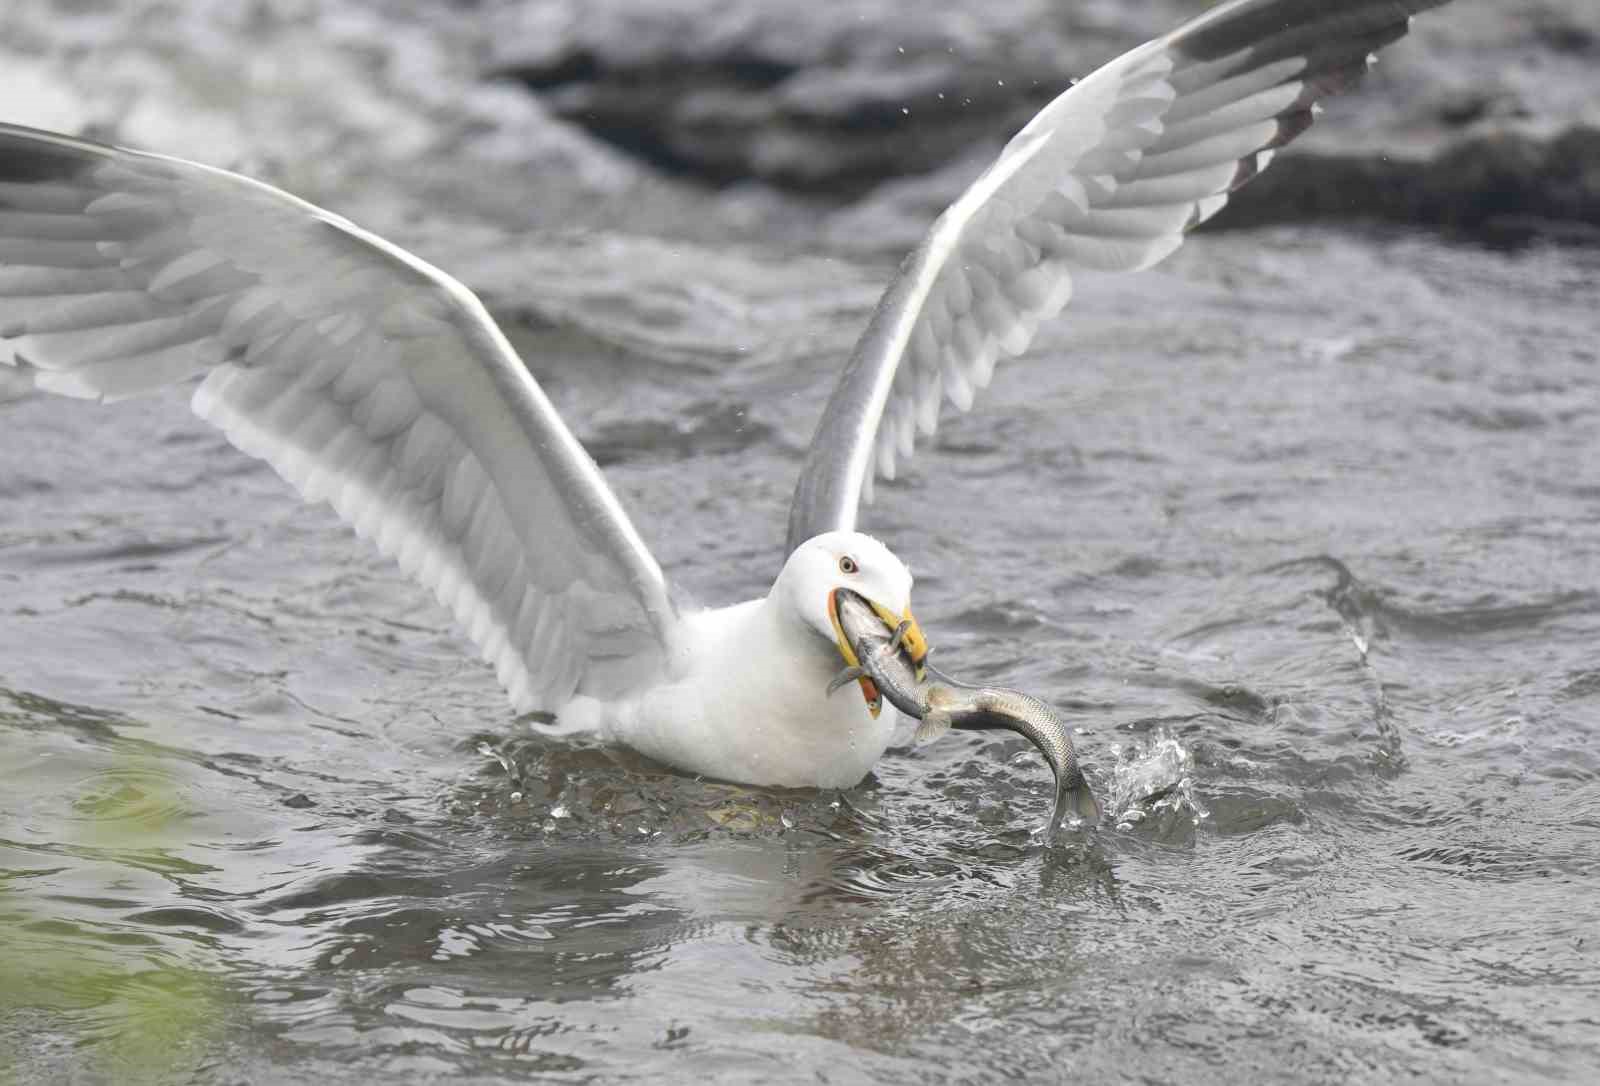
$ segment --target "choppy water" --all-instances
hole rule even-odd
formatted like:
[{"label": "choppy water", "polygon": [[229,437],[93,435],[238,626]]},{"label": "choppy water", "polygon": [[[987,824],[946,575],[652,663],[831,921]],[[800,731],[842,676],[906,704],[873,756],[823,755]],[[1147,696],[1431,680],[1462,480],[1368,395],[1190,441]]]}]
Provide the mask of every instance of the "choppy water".
[{"label": "choppy water", "polygon": [[[0,1082],[771,1081],[1587,1082],[1600,1062],[1600,418],[1599,254],[1584,250],[1483,251],[1419,235],[1282,229],[1198,238],[1161,269],[1126,282],[1091,281],[1028,357],[1002,368],[975,415],[952,419],[866,520],[917,572],[917,611],[951,671],[1028,690],[1064,708],[1110,820],[1092,837],[1045,851],[1029,836],[1050,810],[1049,772],[1020,739],[968,734],[891,751],[870,780],[844,793],[747,789],[682,778],[622,752],[560,747],[531,736],[430,598],[187,413],[185,391],[109,407],[0,395]],[[471,84],[467,16],[394,23],[412,4],[261,3],[219,20],[197,7],[27,1],[0,14],[22,119],[68,126],[112,118],[135,137],[254,167],[390,231],[481,289],[619,490],[671,576],[710,604],[763,593],[776,570],[794,472],[829,386],[907,234],[888,200],[827,217],[749,187],[714,195],[649,184],[506,88]],[[514,229],[567,219],[611,232],[518,236]]]},{"label": "choppy water", "polygon": [[[16,1080],[363,1081],[381,1073],[471,1081],[637,1079],[988,1081],[1015,1075],[1105,1081],[1367,1080],[1582,1081],[1600,1059],[1600,849],[1599,485],[1593,253],[1490,253],[1416,237],[1280,231],[1199,239],[1168,267],[1127,283],[1090,283],[1036,353],[1002,371],[979,413],[952,421],[906,484],[887,489],[870,520],[918,572],[917,608],[950,667],[1034,691],[1070,712],[1091,777],[1116,818],[1089,841],[1046,852],[1028,838],[1049,810],[1049,773],[1019,739],[964,736],[890,753],[871,780],[844,793],[776,792],[691,781],[619,752],[561,749],[529,736],[423,594],[190,417],[179,394],[105,408],[36,398],[0,407],[0,1049]],[[674,250],[744,285],[708,316],[650,272],[650,241],[618,238],[569,325],[521,332],[675,577],[714,602],[761,592],[776,567],[787,492],[833,358],[861,321],[878,269],[754,251]],[[635,339],[627,350],[581,327],[618,305]],[[713,366],[674,365],[675,350],[698,338]]]}]

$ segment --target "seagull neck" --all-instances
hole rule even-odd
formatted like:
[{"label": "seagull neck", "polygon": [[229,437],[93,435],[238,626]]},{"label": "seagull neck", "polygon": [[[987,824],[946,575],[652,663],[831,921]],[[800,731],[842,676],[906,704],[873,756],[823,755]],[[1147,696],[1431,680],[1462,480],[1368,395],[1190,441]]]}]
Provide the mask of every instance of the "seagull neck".
[{"label": "seagull neck", "polygon": [[797,607],[794,593],[787,590],[780,580],[757,609],[757,621],[765,625],[770,634],[791,647],[790,652],[815,658],[824,665],[831,665],[837,658],[837,652],[833,645],[818,634]]}]

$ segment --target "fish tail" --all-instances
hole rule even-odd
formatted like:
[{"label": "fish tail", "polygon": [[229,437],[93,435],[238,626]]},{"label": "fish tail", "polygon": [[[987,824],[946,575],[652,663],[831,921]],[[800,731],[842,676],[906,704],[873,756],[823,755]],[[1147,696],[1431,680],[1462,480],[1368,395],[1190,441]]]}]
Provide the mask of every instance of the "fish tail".
[{"label": "fish tail", "polygon": [[1087,782],[1082,780],[1076,787],[1069,789],[1066,799],[1068,808],[1073,811],[1089,825],[1097,824],[1101,816],[1101,808]]},{"label": "fish tail", "polygon": [[1080,773],[1075,783],[1061,788],[1058,795],[1052,822],[1058,826],[1068,818],[1075,817],[1082,820],[1088,826],[1098,825],[1101,815],[1101,809],[1086,779]]}]

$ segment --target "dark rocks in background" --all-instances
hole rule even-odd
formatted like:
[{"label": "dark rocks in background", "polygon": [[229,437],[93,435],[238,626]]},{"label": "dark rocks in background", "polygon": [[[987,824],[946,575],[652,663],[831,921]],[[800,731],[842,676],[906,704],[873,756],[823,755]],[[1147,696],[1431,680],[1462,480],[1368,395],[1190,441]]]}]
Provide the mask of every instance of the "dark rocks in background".
[{"label": "dark rocks in background", "polygon": [[852,199],[886,179],[933,170],[976,144],[1016,129],[1068,83],[1063,52],[1091,54],[1057,47],[1060,17],[1043,22],[1010,12],[939,12],[910,19],[901,4],[860,0],[825,6],[686,2],[642,11],[637,3],[594,2],[570,12],[552,28],[548,7],[519,6],[500,11],[491,73],[521,81],[559,117],[668,173],[719,186],[747,180],[834,199]]},{"label": "dark rocks in background", "polygon": [[1545,143],[1512,133],[1464,142],[1450,149],[1435,162],[1436,183],[1428,186],[1438,199],[1418,206],[1420,219],[1445,225],[1499,229],[1516,219],[1582,223],[1596,228],[1589,237],[1600,241],[1600,128],[1578,126]]},{"label": "dark rocks in background", "polygon": [[1600,55],[1600,20],[1591,6],[1587,11],[1590,21],[1580,21],[1584,13],[1582,9],[1559,10],[1560,6],[1533,5],[1527,14],[1535,38],[1553,52],[1593,58]]},{"label": "dark rocks in background", "polygon": [[[599,0],[569,7],[559,2],[498,7],[490,67],[528,87],[554,114],[663,172],[714,188],[752,182],[842,207],[859,202],[911,222],[930,219],[1034,112],[1097,64],[1194,12],[1196,4],[1179,2],[1021,4],[963,10],[885,0],[848,0],[812,7],[715,0],[678,0],[668,7]],[[1531,232],[1582,239],[1598,229],[1595,60],[1600,48],[1590,0],[1540,0],[1517,10],[1466,0],[1427,17],[1410,40],[1389,51],[1366,93],[1345,100],[1255,183],[1240,192],[1216,224],[1220,228],[1313,218],[1375,218],[1422,223],[1473,233]]]},{"label": "dark rocks in background", "polygon": [[973,142],[1007,130],[1048,99],[1043,93],[1030,100],[997,93],[974,72],[957,81],[947,66],[923,58],[872,76],[852,71],[790,69],[771,59],[739,55],[682,65],[663,61],[632,69],[604,65],[587,51],[556,58],[556,68],[516,68],[514,76],[538,91],[555,114],[665,172],[715,185],[754,180],[805,193],[850,198],[891,177],[934,169]]},{"label": "dark rocks in background", "polygon": [[[890,258],[906,249],[1039,107],[1097,65],[1202,9],[1204,0],[837,0],[808,4],[760,0],[482,0],[445,5],[429,0],[255,0],[249,5],[178,5],[165,0],[32,0],[0,5],[0,69],[6,72],[5,119],[100,136],[246,171],[434,253],[503,244],[507,231],[591,229],[712,241],[738,236]],[[1223,227],[1312,218],[1384,218],[1494,236],[1523,233],[1584,239],[1600,226],[1595,197],[1600,121],[1600,17],[1595,0],[1458,0],[1422,18],[1355,93],[1343,97],[1215,222]]]},{"label": "dark rocks in background", "polygon": [[1284,157],[1242,191],[1211,225],[1223,229],[1316,219],[1359,217],[1438,227],[1495,241],[1514,242],[1537,236],[1557,241],[1600,244],[1600,129],[1583,126],[1548,140],[1513,131],[1500,131],[1464,139],[1426,161],[1405,160],[1384,155],[1333,155],[1314,153]]}]

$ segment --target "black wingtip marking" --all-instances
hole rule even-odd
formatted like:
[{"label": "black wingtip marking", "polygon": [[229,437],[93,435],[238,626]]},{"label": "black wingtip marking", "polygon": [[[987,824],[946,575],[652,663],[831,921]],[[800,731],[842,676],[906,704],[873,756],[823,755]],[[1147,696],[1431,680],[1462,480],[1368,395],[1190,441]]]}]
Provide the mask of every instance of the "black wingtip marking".
[{"label": "black wingtip marking", "polygon": [[94,167],[99,160],[99,156],[66,142],[54,142],[16,129],[0,128],[0,182],[19,184],[32,184],[71,181]]},{"label": "black wingtip marking", "polygon": [[1227,191],[1231,193],[1244,185],[1257,176],[1261,170],[1258,154],[1251,154],[1240,160],[1234,175],[1228,186]]},{"label": "black wingtip marking", "polygon": [[1278,118],[1278,129],[1272,138],[1264,145],[1264,149],[1273,149],[1287,145],[1313,125],[1315,118],[1315,111],[1311,107],[1282,114]]},{"label": "black wingtip marking", "polygon": [[1199,61],[1215,60],[1247,48],[1253,52],[1256,64],[1296,54],[1321,41],[1371,34],[1381,39],[1370,48],[1376,48],[1407,33],[1413,13],[1438,6],[1447,0],[1351,0],[1331,11],[1328,0],[1261,0],[1201,16],[1177,32],[1176,46],[1182,54]]}]

